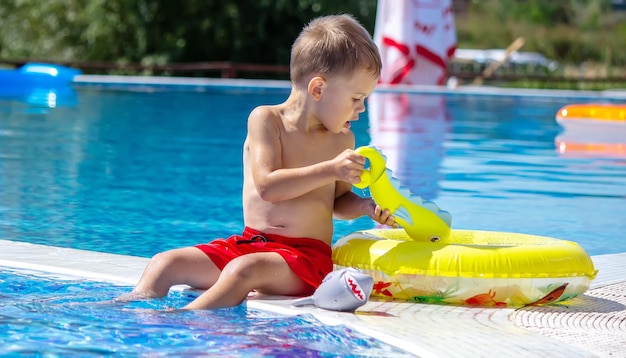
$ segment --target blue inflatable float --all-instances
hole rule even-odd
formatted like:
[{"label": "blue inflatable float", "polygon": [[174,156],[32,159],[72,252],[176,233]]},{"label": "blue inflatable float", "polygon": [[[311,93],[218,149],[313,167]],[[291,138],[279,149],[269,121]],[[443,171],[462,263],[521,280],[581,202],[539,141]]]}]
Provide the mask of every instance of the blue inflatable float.
[{"label": "blue inflatable float", "polygon": [[0,69],[0,99],[22,102],[32,106],[43,107],[71,106],[76,104],[77,97],[72,85],[74,78],[82,73],[80,70],[64,66],[44,63],[28,63],[16,69]]},{"label": "blue inflatable float", "polygon": [[82,74],[80,70],[64,66],[42,63],[28,63],[16,69],[0,70],[0,87],[43,87],[56,87],[71,84],[75,76]]}]

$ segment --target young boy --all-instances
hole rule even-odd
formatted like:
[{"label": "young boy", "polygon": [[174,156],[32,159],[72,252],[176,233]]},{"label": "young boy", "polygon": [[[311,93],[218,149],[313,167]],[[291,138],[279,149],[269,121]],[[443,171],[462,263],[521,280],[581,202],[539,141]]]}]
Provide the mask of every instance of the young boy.
[{"label": "young boy", "polygon": [[352,184],[359,182],[366,159],[354,152],[355,139],[349,125],[365,110],[364,100],[374,90],[381,72],[381,59],[369,33],[350,15],[318,17],[306,26],[293,44],[290,69],[292,88],[289,98],[282,104],[258,107],[249,114],[247,137],[244,144],[243,205],[245,229],[243,234],[191,247],[172,250],[157,254],[150,261],[135,289],[120,300],[165,296],[174,284],[184,284],[207,290],[188,305],[184,309],[210,309],[239,305],[252,291],[272,295],[311,295],[333,268],[330,246],[333,234],[333,216],[340,219],[352,219],[365,215],[382,224],[397,226],[388,210],[382,210],[369,198],[362,198],[351,191]]}]

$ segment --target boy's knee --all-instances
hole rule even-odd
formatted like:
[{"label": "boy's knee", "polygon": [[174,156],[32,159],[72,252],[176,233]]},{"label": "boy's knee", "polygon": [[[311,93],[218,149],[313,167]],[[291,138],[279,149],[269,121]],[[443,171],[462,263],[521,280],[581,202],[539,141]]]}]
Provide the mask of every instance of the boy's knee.
[{"label": "boy's knee", "polygon": [[160,252],[154,255],[153,255],[149,262],[153,263],[164,262],[168,260],[169,254],[168,256],[167,252]]},{"label": "boy's knee", "polygon": [[240,281],[254,280],[260,273],[264,272],[263,268],[265,264],[262,260],[252,257],[252,255],[245,255],[236,258],[229,262],[224,268],[221,274],[225,274]]},{"label": "boy's knee", "polygon": [[167,251],[165,252],[161,252],[156,254],[150,259],[148,263],[148,267],[155,268],[165,269],[169,267],[175,263],[176,259],[174,255],[171,252]]}]

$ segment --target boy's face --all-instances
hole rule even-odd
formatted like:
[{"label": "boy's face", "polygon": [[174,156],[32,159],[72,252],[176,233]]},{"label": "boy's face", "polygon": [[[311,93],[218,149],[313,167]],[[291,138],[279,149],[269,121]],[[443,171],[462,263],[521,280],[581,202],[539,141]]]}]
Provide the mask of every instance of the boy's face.
[{"label": "boy's face", "polygon": [[350,128],[350,122],[358,119],[359,114],[365,111],[365,107],[364,100],[373,92],[379,79],[374,77],[367,71],[359,70],[349,75],[326,78],[318,105],[318,113],[319,119],[330,132],[339,133],[345,128]]}]

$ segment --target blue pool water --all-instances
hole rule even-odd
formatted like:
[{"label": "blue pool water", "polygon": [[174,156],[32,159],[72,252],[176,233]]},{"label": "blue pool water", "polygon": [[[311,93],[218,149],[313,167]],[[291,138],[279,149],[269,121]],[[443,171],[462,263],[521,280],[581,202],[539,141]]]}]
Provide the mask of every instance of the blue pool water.
[{"label": "blue pool water", "polygon": [[239,307],[209,311],[166,311],[171,307],[181,307],[193,299],[180,292],[174,292],[164,299],[117,305],[106,302],[129,289],[121,286],[73,279],[43,276],[39,273],[16,272],[9,270],[0,270],[0,356],[61,356],[65,357],[140,356],[209,356],[238,357],[245,356],[283,357],[302,356],[325,357],[349,356],[356,357],[394,357],[406,355],[401,351],[343,327],[322,325],[310,315],[288,317]]},{"label": "blue pool water", "polygon": [[[242,144],[245,137],[247,113],[258,104],[281,102],[288,90],[237,89],[198,91],[169,90],[151,87],[130,87],[124,90],[80,86],[72,99],[53,108],[0,98],[0,237],[4,239],[148,257],[163,250],[199,243],[240,232],[242,219],[240,196]],[[564,131],[553,119],[557,110],[567,103],[591,101],[587,99],[472,95],[430,95],[381,93],[371,97],[370,108],[353,127],[359,145],[376,144],[388,157],[388,165],[405,186],[451,213],[455,228],[531,233],[576,241],[592,254],[626,252],[626,156],[598,153],[557,153],[555,141]],[[373,227],[371,220],[363,218],[349,222],[337,221],[335,239],[354,230]]]},{"label": "blue pool water", "polygon": [[[45,93],[17,99],[0,97],[0,239],[148,257],[160,251],[225,237],[241,231],[241,161],[247,114],[257,105],[284,101],[287,89],[224,89],[186,90],[144,86],[116,88],[84,86],[54,98]],[[619,152],[557,151],[559,139],[598,143],[605,137],[571,138],[553,119],[558,108],[569,103],[593,101],[585,98],[387,93],[374,94],[359,122],[352,124],[359,145],[377,145],[387,156],[388,164],[402,184],[451,213],[454,228],[520,232],[578,241],[591,255],[626,252],[626,156]],[[65,350],[74,340],[85,353],[113,345],[122,350],[132,346],[163,347],[207,340],[224,350],[232,339],[236,347],[246,346],[251,334],[259,335],[262,342],[271,341],[269,349],[278,350],[298,332],[290,327],[306,330],[304,341],[321,341],[325,348],[308,345],[295,347],[309,354],[332,355],[336,347],[350,341],[376,357],[391,349],[344,330],[325,327],[306,317],[287,318],[236,308],[222,312],[194,313],[163,313],[161,308],[182,305],[188,297],[176,295],[128,310],[92,303],[130,290],[96,283],[41,281],[35,276],[17,280],[11,273],[4,282],[17,281],[17,293],[22,285],[27,295],[2,293],[0,317],[11,327],[0,341],[29,340],[28,348],[37,347],[38,340],[52,340]],[[335,240],[352,231],[374,227],[368,218],[337,222]],[[205,331],[226,321],[234,323],[224,331]],[[135,322],[148,322],[150,329],[146,336]],[[98,335],[102,329],[109,337]]]}]

